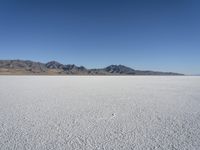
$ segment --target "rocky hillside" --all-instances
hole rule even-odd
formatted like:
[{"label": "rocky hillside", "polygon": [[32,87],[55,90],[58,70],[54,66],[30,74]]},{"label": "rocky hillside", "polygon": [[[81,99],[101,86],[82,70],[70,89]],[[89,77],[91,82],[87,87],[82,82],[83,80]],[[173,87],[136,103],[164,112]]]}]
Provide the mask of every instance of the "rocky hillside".
[{"label": "rocky hillside", "polygon": [[0,60],[0,74],[3,75],[183,75],[178,73],[166,72],[146,71],[135,70],[129,67],[128,67],[121,65],[111,65],[105,68],[95,69],[86,69],[85,67],[81,66],[77,66],[73,64],[71,65],[72,64],[65,65],[55,61],[53,61],[46,63],[35,62],[27,60],[28,61],[20,60]]}]

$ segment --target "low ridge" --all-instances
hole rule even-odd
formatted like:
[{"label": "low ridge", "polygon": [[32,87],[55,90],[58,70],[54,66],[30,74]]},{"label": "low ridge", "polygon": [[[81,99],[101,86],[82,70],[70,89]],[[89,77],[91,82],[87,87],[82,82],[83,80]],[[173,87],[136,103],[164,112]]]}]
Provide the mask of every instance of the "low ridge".
[{"label": "low ridge", "polygon": [[56,61],[51,61],[47,63],[33,62],[35,61],[25,60],[0,60],[0,74],[3,75],[183,75],[183,74],[168,72],[148,71],[135,70],[129,67],[122,65],[111,65],[107,67],[98,69],[88,69],[83,66],[77,66],[73,64],[64,65]]}]

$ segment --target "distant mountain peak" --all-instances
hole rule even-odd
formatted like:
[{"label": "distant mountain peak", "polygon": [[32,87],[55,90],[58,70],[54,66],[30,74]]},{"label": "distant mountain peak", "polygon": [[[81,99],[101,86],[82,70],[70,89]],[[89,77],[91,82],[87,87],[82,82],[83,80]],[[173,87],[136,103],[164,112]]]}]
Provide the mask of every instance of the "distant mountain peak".
[{"label": "distant mountain peak", "polygon": [[45,63],[36,62],[28,60],[0,60],[0,75],[3,74],[10,74],[14,75],[15,74],[23,75],[30,74],[28,75],[36,74],[41,75],[39,74],[50,75],[182,75],[182,74],[167,72],[147,71],[145,71],[135,70],[129,67],[119,64],[121,65],[111,65],[104,68],[98,69],[88,69],[83,66],[77,66],[73,64],[69,64],[65,65],[60,63],[56,61],[51,61],[44,64]]},{"label": "distant mountain peak", "polygon": [[65,66],[64,65],[56,61],[51,61],[47,63],[46,62],[45,66],[50,69],[61,69]]},{"label": "distant mountain peak", "polygon": [[111,65],[105,68],[105,70],[111,73],[124,74],[122,73],[131,74],[135,74],[135,70],[131,68],[120,64],[121,65]]}]

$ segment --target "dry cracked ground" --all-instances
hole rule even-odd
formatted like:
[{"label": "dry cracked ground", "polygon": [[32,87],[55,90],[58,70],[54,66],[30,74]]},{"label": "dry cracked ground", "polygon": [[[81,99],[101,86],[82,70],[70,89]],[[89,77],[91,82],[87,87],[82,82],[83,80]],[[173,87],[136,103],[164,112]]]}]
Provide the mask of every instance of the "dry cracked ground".
[{"label": "dry cracked ground", "polygon": [[38,150],[80,150],[109,150],[113,149],[118,150],[129,150],[133,149],[137,150],[148,149],[195,150],[200,149],[200,77],[179,76],[175,77],[157,76],[0,76],[0,150],[25,150],[29,149]]}]

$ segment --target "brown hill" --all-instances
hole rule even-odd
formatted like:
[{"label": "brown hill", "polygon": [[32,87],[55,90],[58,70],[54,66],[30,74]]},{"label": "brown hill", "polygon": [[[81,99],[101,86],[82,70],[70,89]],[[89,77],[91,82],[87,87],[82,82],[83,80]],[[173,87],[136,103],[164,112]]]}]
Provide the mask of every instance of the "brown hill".
[{"label": "brown hill", "polygon": [[86,69],[85,67],[81,66],[80,67],[73,64],[71,65],[72,64],[65,65],[55,61],[51,61],[45,64],[46,63],[35,62],[27,60],[0,60],[0,74],[3,75],[183,75],[183,74],[168,72],[147,71],[134,70],[132,68],[121,65],[111,65],[105,68],[95,69]]}]

